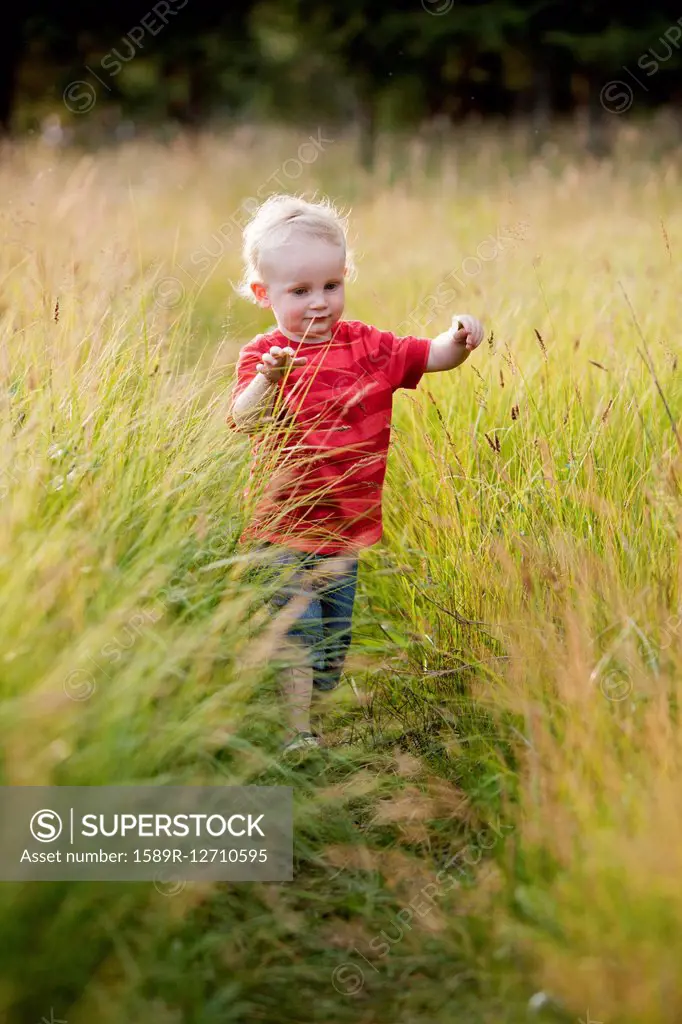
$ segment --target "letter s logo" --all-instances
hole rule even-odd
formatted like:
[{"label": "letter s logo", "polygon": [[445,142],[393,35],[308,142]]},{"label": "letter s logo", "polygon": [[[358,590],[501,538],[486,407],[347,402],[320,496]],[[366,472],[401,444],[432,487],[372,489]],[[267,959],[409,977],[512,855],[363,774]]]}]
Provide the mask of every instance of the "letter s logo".
[{"label": "letter s logo", "polygon": [[48,809],[44,809],[37,812],[32,816],[30,824],[30,830],[35,839],[41,842],[51,842],[58,838],[62,830],[62,822],[60,817],[55,811]]}]

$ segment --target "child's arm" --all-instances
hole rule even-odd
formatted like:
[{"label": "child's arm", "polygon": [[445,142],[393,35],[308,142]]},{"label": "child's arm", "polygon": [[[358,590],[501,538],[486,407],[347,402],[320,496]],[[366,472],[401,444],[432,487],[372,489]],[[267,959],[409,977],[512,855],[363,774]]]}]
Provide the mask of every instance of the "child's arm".
[{"label": "child's arm", "polygon": [[273,407],[275,398],[278,390],[274,382],[269,381],[260,371],[232,404],[228,413],[228,421],[232,419],[237,429],[246,433],[253,433],[263,422],[261,416],[269,417]]},{"label": "child's arm", "polygon": [[279,390],[277,385],[290,367],[303,366],[307,361],[306,357],[294,357],[293,349],[288,346],[284,348],[273,346],[268,352],[264,352],[256,366],[257,373],[253,379],[232,404],[228,413],[227,420],[232,420],[238,430],[248,433],[253,433],[271,420],[270,414],[273,409],[275,399]]},{"label": "child's arm", "polygon": [[452,327],[432,340],[425,372],[435,372],[453,369],[462,364],[473,350],[480,344],[484,336],[484,328],[480,321],[469,315],[457,315],[453,317]]}]

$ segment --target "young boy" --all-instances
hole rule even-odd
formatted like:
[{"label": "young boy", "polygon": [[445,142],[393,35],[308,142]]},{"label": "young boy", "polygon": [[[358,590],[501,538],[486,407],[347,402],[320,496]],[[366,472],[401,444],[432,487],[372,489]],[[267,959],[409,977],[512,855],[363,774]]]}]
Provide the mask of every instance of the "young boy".
[{"label": "young boy", "polygon": [[291,664],[285,672],[284,689],[288,698],[290,727],[285,748],[290,751],[319,743],[310,726],[311,690],[331,690],[337,686],[350,640],[359,551],[376,543],[382,536],[381,499],[390,434],[393,393],[399,388],[415,389],[423,374],[457,368],[484,339],[483,325],[471,315],[455,315],[452,328],[434,339],[401,337],[357,321],[343,321],[346,277],[353,273],[353,260],[346,243],[346,222],[329,202],[311,203],[293,196],[277,195],[265,200],[245,229],[243,250],[245,270],[239,293],[273,312],[277,328],[248,342],[239,354],[228,425],[253,435],[253,462],[246,498],[257,475],[268,482],[239,541],[254,540],[274,555],[274,564],[295,566],[296,576],[273,600],[273,607],[282,607],[297,593],[302,595],[302,612],[289,631]]}]

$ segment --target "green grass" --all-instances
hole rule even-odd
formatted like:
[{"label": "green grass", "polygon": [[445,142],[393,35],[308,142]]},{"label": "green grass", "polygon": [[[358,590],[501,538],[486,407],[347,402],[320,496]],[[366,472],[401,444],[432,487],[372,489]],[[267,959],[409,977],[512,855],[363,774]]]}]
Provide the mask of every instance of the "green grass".
[{"label": "green grass", "polygon": [[[524,164],[515,143],[481,133],[476,147],[454,148],[428,178],[409,147],[402,179],[385,157],[370,180],[354,166],[351,146],[340,137],[295,188],[323,191],[351,210],[360,267],[345,313],[391,329],[413,312],[425,335],[438,333],[457,310],[482,316],[491,334],[460,371],[425,377],[416,392],[398,392],[384,503],[385,538],[362,555],[352,645],[343,688],[319,707],[327,747],[291,764],[278,757],[283,722],[273,665],[278,637],[264,631],[263,593],[238,559],[249,443],[223,424],[237,351],[267,320],[229,290],[239,275],[239,248],[227,243],[211,272],[192,285],[179,269],[300,142],[276,128],[233,145],[212,137],[173,152],[142,141],[91,158],[20,144],[0,168],[5,244],[0,252],[3,464],[0,540],[0,779],[3,785],[96,785],[141,782],[293,786],[295,814],[293,883],[190,884],[168,897],[149,883],[5,883],[0,891],[1,1015],[11,1024],[48,1019],[217,1023],[235,1021],[524,1022],[530,996],[543,989],[565,1008],[537,1018],[654,1023],[678,1020],[680,785],[679,696],[680,379],[675,334],[679,287],[679,167],[673,154],[648,163],[638,128],[625,126],[614,163],[587,163],[563,140],[541,160]],[[423,300],[499,226],[527,226],[428,320]],[[179,305],[158,304],[155,279],[177,275],[187,286]],[[457,853],[430,904],[421,895]]]}]

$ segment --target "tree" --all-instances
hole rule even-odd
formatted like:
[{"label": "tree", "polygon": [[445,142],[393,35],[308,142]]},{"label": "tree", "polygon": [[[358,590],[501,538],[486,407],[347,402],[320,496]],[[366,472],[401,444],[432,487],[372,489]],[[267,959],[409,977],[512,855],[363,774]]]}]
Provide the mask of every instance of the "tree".
[{"label": "tree", "polygon": [[0,33],[0,136],[8,133],[10,128],[17,83],[17,76],[24,49],[22,34],[22,19],[17,10],[11,8],[4,13],[2,29]]},{"label": "tree", "polygon": [[[544,43],[565,50],[570,54],[576,71],[583,77],[585,84],[588,135],[587,148],[596,156],[604,156],[610,149],[607,116],[626,111],[634,100],[634,90],[630,81],[638,82],[637,73],[627,68],[632,63],[636,69],[638,60],[647,46],[661,39],[674,27],[664,12],[645,6],[620,8],[617,14],[603,9],[595,2],[586,2],[579,6],[567,6],[562,9],[562,26],[548,27],[544,33]],[[639,87],[642,96],[646,95],[646,87]]]}]

